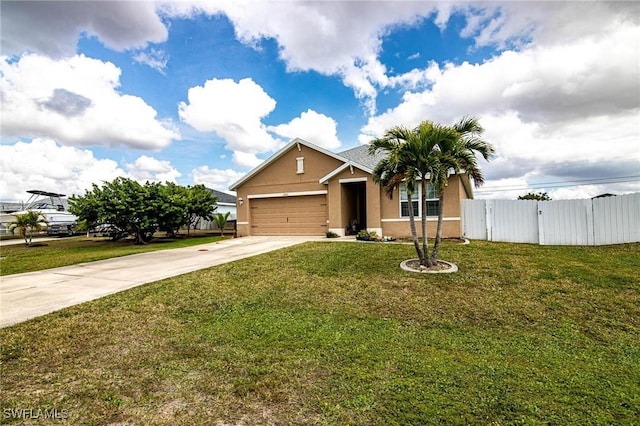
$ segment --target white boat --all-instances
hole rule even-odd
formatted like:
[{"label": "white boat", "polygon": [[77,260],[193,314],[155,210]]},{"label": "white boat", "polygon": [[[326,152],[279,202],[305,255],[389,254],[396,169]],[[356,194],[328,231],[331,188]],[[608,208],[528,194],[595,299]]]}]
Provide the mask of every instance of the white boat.
[{"label": "white boat", "polygon": [[0,214],[0,223],[2,228],[8,228],[11,223],[15,221],[15,214],[23,214],[30,210],[39,212],[44,216],[47,221],[48,225],[43,227],[49,235],[73,235],[77,221],[77,217],[66,210],[65,205],[62,199],[66,195],[39,190],[30,190],[26,192],[31,194],[25,208],[19,211]]}]

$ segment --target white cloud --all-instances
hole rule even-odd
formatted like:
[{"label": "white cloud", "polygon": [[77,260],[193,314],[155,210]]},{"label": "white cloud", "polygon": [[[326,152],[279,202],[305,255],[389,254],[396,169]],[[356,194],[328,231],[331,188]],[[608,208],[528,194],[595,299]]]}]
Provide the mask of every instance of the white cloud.
[{"label": "white cloud", "polygon": [[417,2],[260,2],[243,1],[223,2],[191,1],[192,2],[164,3],[161,8],[164,14],[171,16],[189,17],[199,13],[215,14],[224,13],[233,22],[238,40],[257,49],[263,39],[275,39],[280,47],[279,55],[290,71],[316,71],[324,75],[336,75],[341,77],[345,85],[352,88],[369,113],[375,113],[375,98],[379,87],[386,85],[387,79],[385,66],[378,59],[383,36],[394,27],[401,25],[412,25],[436,10],[437,3]]},{"label": "white cloud", "polygon": [[[413,126],[425,119],[448,124],[466,115],[478,116],[486,130],[485,139],[493,143],[499,156],[497,160],[482,167],[494,186],[499,185],[500,179],[520,178],[533,185],[538,181],[554,182],[628,175],[640,169],[640,60],[640,52],[637,41],[640,36],[640,26],[625,21],[605,35],[596,30],[595,35],[548,46],[532,44],[521,51],[507,51],[481,64],[447,64],[443,68],[433,63],[422,73],[431,85],[426,90],[406,92],[398,106],[370,119],[361,130],[360,141],[366,143],[394,125]],[[640,184],[623,186],[627,190],[640,190]],[[558,195],[569,196],[569,192],[557,190]],[[583,188],[575,193],[586,194],[588,189]],[[598,191],[597,186],[588,191]]]},{"label": "white cloud", "polygon": [[41,53],[53,57],[69,56],[75,54],[78,39],[82,33],[96,37],[109,48],[119,51],[144,48],[150,43],[158,43],[166,41],[168,32],[157,13],[155,3],[150,1],[117,1],[113,2],[79,1],[8,1],[2,3],[2,11],[0,15],[2,31],[1,48],[4,55],[22,54],[24,51]]},{"label": "white cloud", "polygon": [[[3,4],[2,23],[3,30],[2,51],[9,54],[33,51],[56,56],[73,54],[81,33],[97,37],[108,47],[115,50],[144,49],[150,44],[167,41],[168,32],[162,18],[188,18],[201,13],[212,15],[224,13],[234,25],[237,38],[242,42],[258,49],[264,39],[274,39],[280,46],[279,52],[289,71],[316,71],[322,74],[339,76],[363,103],[370,116],[376,112],[377,91],[397,82],[388,78],[386,68],[378,58],[384,37],[395,29],[413,25],[428,17],[444,31],[452,15],[463,14],[467,24],[460,32],[463,37],[473,38],[478,47],[489,46],[501,48],[522,47],[533,41],[539,44],[562,43],[585,35],[604,36],[619,26],[638,21],[640,6],[634,2],[587,2],[578,7],[572,2],[381,2],[276,2],[185,0],[181,1],[55,2],[9,2]],[[152,51],[136,52],[134,59],[160,70],[166,66],[166,57]],[[23,28],[39,28],[25,33]]]},{"label": "white cloud", "polygon": [[156,182],[174,182],[181,175],[170,162],[143,155],[138,158],[132,163],[126,163],[121,168],[115,160],[104,158],[96,158],[90,150],[60,145],[51,139],[38,138],[28,142],[18,142],[12,145],[0,145],[0,199],[4,201],[15,200],[24,202],[26,190],[35,189],[63,193],[69,195],[81,195],[95,184],[99,186],[118,177],[127,177],[143,183],[147,181]]},{"label": "white cloud", "polygon": [[520,47],[532,42],[538,45],[564,44],[573,40],[589,36],[598,38],[606,35],[619,26],[628,24],[637,25],[640,17],[640,6],[635,2],[613,2],[592,1],[583,3],[567,2],[489,2],[465,4],[466,3],[454,4],[454,10],[465,15],[468,24],[461,32],[461,36],[473,38],[477,47],[496,46],[501,48]]},{"label": "white cloud", "polygon": [[230,79],[214,79],[206,81],[204,85],[190,88],[188,92],[188,103],[179,102],[179,117],[186,123],[198,130],[204,132],[213,132],[227,142],[226,148],[234,152],[234,160],[238,165],[253,167],[258,161],[255,154],[274,151],[285,143],[281,140],[273,138],[261,120],[274,110],[276,103],[262,88],[251,79],[247,78],[236,82]]},{"label": "white cloud", "polygon": [[254,153],[248,153],[240,151],[235,151],[232,157],[234,164],[238,165],[238,166],[251,169],[256,167],[261,164],[265,160],[258,158]]},{"label": "white cloud", "polygon": [[332,118],[309,109],[298,117],[295,118],[288,123],[270,127],[269,130],[285,138],[292,139],[298,137],[321,147],[332,150],[340,147],[341,143],[337,136],[337,123]]},{"label": "white cloud", "polygon": [[179,134],[170,123],[158,121],[156,111],[137,96],[122,94],[118,91],[120,71],[114,64],[79,55],[59,61],[30,53],[15,61],[3,57],[0,63],[0,87],[2,99],[0,123],[3,139],[22,137],[50,137],[66,145],[99,146],[122,146],[142,149],[155,150],[168,146],[172,140],[181,138]]},{"label": "white cloud", "polygon": [[146,51],[142,51],[136,52],[133,56],[133,60],[138,63],[144,64],[156,70],[162,74],[165,74],[165,69],[169,60],[169,56],[162,50],[153,48]]},{"label": "white cloud", "polygon": [[[590,35],[596,40],[607,35],[621,26],[637,24],[640,8],[635,2],[595,2],[581,3],[579,7],[574,2],[463,2],[288,2],[284,3],[239,1],[222,2],[190,1],[175,3],[163,3],[161,8],[167,16],[189,17],[199,13],[226,14],[234,25],[237,37],[241,41],[258,49],[263,39],[275,39],[280,47],[280,56],[290,71],[303,71],[314,70],[322,74],[340,76],[346,86],[351,87],[370,115],[376,113],[376,98],[379,90],[390,86],[417,87],[425,81],[419,70],[394,78],[389,78],[386,67],[378,60],[383,38],[395,29],[412,25],[430,16],[443,31],[454,14],[462,14],[466,20],[466,25],[460,32],[460,36],[474,39],[476,47],[521,48],[532,43],[536,45],[558,45]],[[637,42],[632,42],[625,47],[637,50]],[[476,85],[468,95],[478,90]],[[491,86],[492,78],[484,85]],[[600,61],[601,66],[606,67],[605,61]]]},{"label": "white cloud", "polygon": [[151,182],[171,182],[175,183],[177,178],[181,176],[181,173],[172,165],[170,161],[160,160],[144,155],[137,158],[134,163],[128,163],[124,165],[132,179],[142,182],[150,181]]},{"label": "white cloud", "polygon": [[288,140],[298,137],[328,149],[338,148],[341,144],[337,136],[337,124],[334,119],[310,109],[287,123],[274,126],[266,126],[262,120],[275,109],[276,103],[263,89],[251,79],[243,79],[238,82],[228,79],[211,79],[202,86],[191,87],[188,92],[188,102],[180,102],[178,108],[181,119],[197,130],[203,132],[213,132],[227,143],[225,148],[233,152],[233,162],[238,166],[252,168],[264,161],[257,155],[274,152],[287,142],[271,134],[275,134]]},{"label": "white cloud", "polygon": [[204,184],[207,188],[216,189],[225,192],[229,192],[229,186],[240,179],[245,174],[231,169],[211,169],[207,166],[201,166],[194,169],[191,174],[194,184]]},{"label": "white cloud", "polygon": [[0,200],[25,200],[25,190],[35,189],[68,194],[83,194],[85,190],[90,189],[92,183],[100,184],[104,181],[109,181],[119,176],[127,176],[126,172],[113,160],[95,158],[90,150],[66,146],[61,146],[51,139],[35,139],[30,142],[19,142],[13,145],[0,145]]}]

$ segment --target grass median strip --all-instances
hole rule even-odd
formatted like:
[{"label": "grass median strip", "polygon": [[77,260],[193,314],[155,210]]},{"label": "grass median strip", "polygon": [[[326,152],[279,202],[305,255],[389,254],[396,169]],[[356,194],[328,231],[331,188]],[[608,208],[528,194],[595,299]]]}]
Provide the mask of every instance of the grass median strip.
[{"label": "grass median strip", "polygon": [[468,246],[446,244],[441,257],[459,264],[460,273],[448,275],[413,275],[399,271],[399,262],[413,255],[412,246],[388,244],[310,243],[153,283],[1,330],[3,407],[57,408],[69,411],[68,423],[119,424],[308,424],[539,423],[633,423],[640,415],[640,286],[637,275],[640,265],[640,244],[603,247],[555,247],[475,242]]}]

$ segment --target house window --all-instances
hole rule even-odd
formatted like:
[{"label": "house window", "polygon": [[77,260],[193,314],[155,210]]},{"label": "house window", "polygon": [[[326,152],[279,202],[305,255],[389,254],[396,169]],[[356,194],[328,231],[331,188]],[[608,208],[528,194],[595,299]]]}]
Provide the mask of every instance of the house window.
[{"label": "house window", "polygon": [[304,157],[299,157],[297,158],[296,159],[296,173],[299,174],[303,174],[304,172]]},{"label": "house window", "polygon": [[[400,203],[401,217],[409,217],[408,200],[406,186],[405,184],[400,184]],[[413,212],[414,216],[419,216],[419,202],[418,198],[415,193],[412,196],[412,200]],[[420,193],[419,184],[414,192]]]},{"label": "house window", "polygon": [[[427,191],[426,195],[427,199],[426,208],[426,212],[427,216],[438,216],[438,211],[439,201],[437,193],[431,184],[427,184]],[[407,193],[405,184],[400,184],[400,217],[409,217],[409,209]],[[412,195],[413,216],[421,216],[421,183],[418,183]]]}]

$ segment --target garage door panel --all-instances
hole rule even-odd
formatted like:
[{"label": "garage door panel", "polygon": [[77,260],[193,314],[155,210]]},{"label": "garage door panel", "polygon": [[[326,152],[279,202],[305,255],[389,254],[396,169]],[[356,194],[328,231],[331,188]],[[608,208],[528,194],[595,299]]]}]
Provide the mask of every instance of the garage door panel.
[{"label": "garage door panel", "polygon": [[305,196],[257,199],[251,200],[251,222],[252,234],[257,235],[324,235],[327,230],[327,204],[325,195],[315,195],[313,196]]}]

